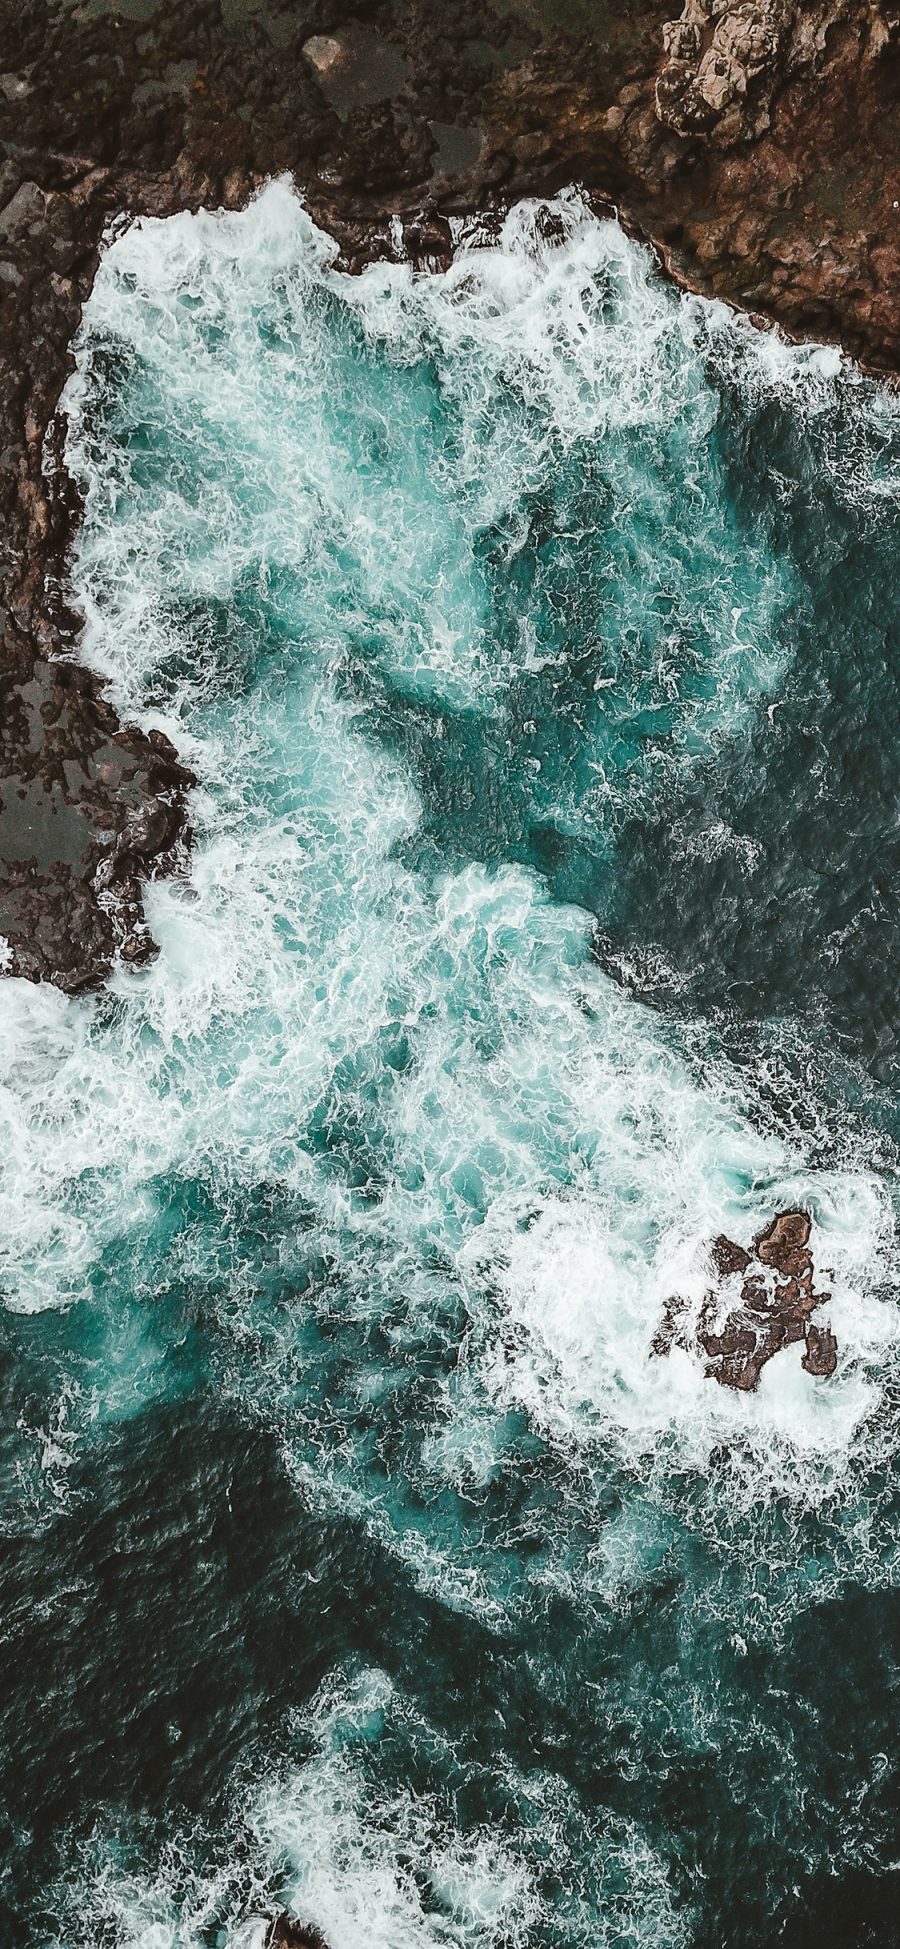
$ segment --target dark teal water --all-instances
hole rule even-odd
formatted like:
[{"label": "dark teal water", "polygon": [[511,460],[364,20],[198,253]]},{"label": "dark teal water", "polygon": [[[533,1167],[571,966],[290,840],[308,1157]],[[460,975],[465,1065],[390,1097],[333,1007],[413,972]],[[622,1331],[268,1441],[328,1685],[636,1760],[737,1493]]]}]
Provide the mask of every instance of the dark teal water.
[{"label": "dark teal water", "polygon": [[[86,1001],[8,981],[2,989],[2,1320],[3,1941],[107,1949],[256,1949],[263,1914],[286,1902],[342,1949],[680,1949],[891,1945],[898,1929],[897,1036],[899,414],[892,399],[824,351],[793,350],[661,285],[641,251],[565,197],[553,245],[528,205],[439,280],[381,266],[348,281],[285,185],[275,185],[244,215],[137,225],[109,249],[84,324],[70,396],[69,464],[88,496],[75,576],[91,657],[127,713],[165,727],[200,775],[191,874],[148,890],[159,960]],[[654,1360],[650,1345],[670,1293],[701,1304],[716,1232],[748,1240],[780,1205],[807,1205],[841,1359],[832,1380],[812,1380],[794,1347],[768,1365],[756,1396],[729,1395],[686,1350]]]}]

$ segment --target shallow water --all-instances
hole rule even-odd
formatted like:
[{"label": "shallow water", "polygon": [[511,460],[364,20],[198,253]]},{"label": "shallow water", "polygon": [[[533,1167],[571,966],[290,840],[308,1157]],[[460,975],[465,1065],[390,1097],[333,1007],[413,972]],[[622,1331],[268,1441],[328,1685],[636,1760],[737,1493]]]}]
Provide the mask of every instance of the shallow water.
[{"label": "shallow water", "polygon": [[[381,265],[349,280],[284,182],[239,215],[140,222],[110,244],[88,309],[69,393],[69,464],[88,497],[74,578],[86,619],[85,650],[125,714],[164,728],[199,775],[191,873],[147,891],[159,960],[86,1001],[8,981],[0,993],[4,1335],[2,1476],[6,1864],[0,1908],[10,1943],[250,1949],[254,1915],[288,1902],[338,1949],[575,1949],[898,1941],[897,1279],[897,561],[900,416],[893,400],[827,351],[792,348],[658,282],[647,255],[571,196],[514,211],[491,249],[464,247],[441,278]],[[749,1239],[780,1205],[808,1205],[841,1357],[833,1380],[813,1381],[794,1347],[769,1364],[754,1397],[720,1390],[686,1351],[654,1360],[649,1347],[670,1293],[701,1300],[714,1233]]]}]

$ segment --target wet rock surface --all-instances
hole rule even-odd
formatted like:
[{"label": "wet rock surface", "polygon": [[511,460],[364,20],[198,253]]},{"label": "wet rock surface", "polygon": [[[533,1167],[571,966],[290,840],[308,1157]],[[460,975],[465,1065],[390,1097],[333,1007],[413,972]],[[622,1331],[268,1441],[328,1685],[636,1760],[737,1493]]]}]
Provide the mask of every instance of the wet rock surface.
[{"label": "wet rock surface", "polygon": [[37,980],[51,979],[70,992],[91,984],[118,954],[130,964],[146,961],[154,950],[143,916],[141,881],[156,872],[174,870],[187,859],[186,791],[192,780],[164,735],[121,726],[91,675],[79,666],[38,656],[23,680],[4,688],[0,732],[4,764],[0,824],[0,932],[6,938],[10,970]]},{"label": "wet rock surface", "polygon": [[706,1375],[741,1393],[755,1390],[765,1364],[785,1347],[805,1342],[801,1365],[811,1376],[828,1377],[836,1370],[838,1349],[834,1333],[813,1321],[811,1315],[831,1298],[828,1292],[816,1292],[810,1243],[812,1218],[803,1210],[781,1212],[748,1249],[721,1235],[712,1242],[709,1256],[719,1283],[706,1294],[697,1323],[691,1321],[688,1303],[677,1296],[668,1301],[650,1350],[656,1355],[666,1355],[678,1344],[706,1355]]},{"label": "wet rock surface", "polygon": [[[833,340],[884,372],[900,367],[900,5],[851,0],[688,0],[639,0],[614,7],[590,0],[449,0],[439,7],[419,0],[119,0],[0,0],[0,667],[3,763],[0,790],[0,959],[7,970],[77,989],[153,951],[143,920],[141,882],[184,863],[189,776],[170,749],[117,722],[95,679],[73,664],[79,621],[65,606],[67,556],[79,511],[62,467],[57,405],[71,363],[69,348],[94,277],[104,226],[114,214],[239,205],[271,173],[292,171],[318,219],[338,237],[346,269],[405,252],[422,271],[444,267],[452,249],[447,219],[578,180],[657,246],[672,277],[777,321],[790,332]],[[738,1370],[744,1347],[714,1356]]]},{"label": "wet rock surface", "polygon": [[325,1940],[313,1926],[302,1924],[285,1911],[273,1920],[265,1937],[265,1949],[328,1949]]}]

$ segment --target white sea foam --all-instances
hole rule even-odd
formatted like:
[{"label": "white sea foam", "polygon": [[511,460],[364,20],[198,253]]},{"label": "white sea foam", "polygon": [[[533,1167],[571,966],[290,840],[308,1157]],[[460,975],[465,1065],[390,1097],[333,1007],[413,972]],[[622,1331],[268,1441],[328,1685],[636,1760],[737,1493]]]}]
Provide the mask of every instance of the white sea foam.
[{"label": "white sea foam", "polygon": [[[196,1852],[174,1837],[153,1870],[126,1869],[122,1845],[98,1836],[86,1851],[82,1873],[62,1894],[64,1909],[74,1910],[88,1941],[114,1939],[119,1949],[195,1949],[218,1922],[227,1949],[261,1949],[265,1916],[283,1905],[321,1931],[332,1949],[523,1949],[550,1928],[561,1949],[683,1949],[689,1938],[690,1915],[675,1907],[667,1867],[633,1820],[586,1813],[572,1790],[549,1774],[520,1775],[498,1751],[491,1773],[495,1792],[518,1803],[523,1818],[463,1827],[454,1804],[453,1781],[461,1777],[459,1756],[376,1668],[334,1672],[303,1716],[302,1741],[313,1753],[301,1763],[279,1763],[235,1815],[233,1867],[205,1872]],[[441,1784],[415,1794],[391,1781],[398,1744]]]},{"label": "white sea foam", "polygon": [[[571,196],[559,201],[565,244],[543,244],[534,205],[510,213],[496,248],[463,254],[441,278],[381,264],[350,280],[286,183],[274,183],[242,214],[137,222],[107,252],[88,310],[69,398],[69,458],[88,495],[76,571],[89,659],[108,676],[121,709],[167,729],[200,773],[192,878],[148,888],[148,917],[163,952],[148,971],[118,973],[101,1005],[7,981],[0,996],[3,1151],[0,1266],[9,1304],[26,1309],[92,1299],[100,1257],[116,1240],[147,1241],[148,1295],[161,1270],[153,1235],[169,1183],[198,1177],[226,1212],[247,1185],[273,1182],[306,1202],[351,1319],[400,1308],[407,1357],[454,1293],[470,1319],[463,1363],[423,1441],[423,1469],[459,1479],[460,1455],[491,1453],[491,1427],[514,1408],[573,1453],[609,1439],[628,1462],[659,1450],[701,1469],[725,1434],[740,1432],[752,1449],[754,1493],[819,1497],[826,1451],[838,1472],[879,1400],[878,1372],[896,1341],[896,1313],[871,1292],[888,1274],[889,1205],[880,1179],[854,1159],[828,1173],[811,1168],[802,1148],[759,1133],[752,1100],[725,1065],[694,1070],[662,1023],[591,963],[587,914],[552,903],[538,875],[518,866],[407,864],[423,811],[411,770],[378,740],[367,697],[496,716],[523,657],[542,658],[539,642],[494,653],[477,538],[496,528],[512,565],[523,537],[521,505],[581,441],[594,443],[621,509],[607,531],[621,642],[633,627],[618,538],[636,505],[648,542],[630,577],[639,595],[656,546],[673,550],[662,569],[691,592],[707,645],[698,689],[682,690],[677,642],[661,643],[653,671],[630,670],[634,710],[671,705],[666,733],[616,776],[607,764],[559,810],[562,822],[613,820],[629,791],[654,791],[667,765],[690,766],[779,680],[769,627],[791,593],[780,567],[728,540],[702,469],[718,402],[704,364],[712,355],[805,397],[834,382],[819,356],[776,346],[699,301],[676,300],[652,275],[649,257]],[[711,1386],[693,1356],[649,1357],[661,1306],[674,1290],[699,1299],[709,1238],[723,1228],[745,1237],[779,1205],[800,1200],[815,1212],[817,1257],[836,1270],[830,1315],[841,1337],[840,1375],[823,1387],[799,1372],[799,1351],[773,1361],[752,1401]],[[309,1138],[316,1119],[354,1130],[379,1187],[367,1201]],[[671,540],[673,477],[717,542],[703,581]],[[95,429],[99,398],[119,386],[104,444]],[[240,1384],[261,1400],[278,1386],[270,1367]],[[104,358],[128,367],[128,383],[104,378]],[[119,1342],[145,1366],[140,1332]],[[615,711],[615,675],[598,692]],[[359,1391],[384,1383],[366,1369]]]},{"label": "white sea foam", "polygon": [[688,1941],[687,1918],[674,1912],[665,1868],[635,1826],[628,1822],[586,1823],[577,1837],[585,1853],[576,1860],[565,1825],[574,1823],[566,1795],[549,1776],[527,1782],[511,1776],[507,1786],[539,1826],[541,1852],[568,1885],[566,1896],[557,1904],[542,1895],[539,1874],[522,1847],[484,1828],[464,1837],[454,1833],[438,1800],[403,1792],[375,1801],[364,1777],[346,1759],[333,1757],[279,1781],[260,1804],[255,1820],[275,1858],[293,1865],[287,1893],[295,1911],[313,1916],[334,1949],[354,1949],[363,1938],[375,1949],[431,1949],[431,1945],[458,1945],[460,1949],[524,1949],[542,1925],[569,1949],[601,1949],[612,1943],[674,1947]]},{"label": "white sea foam", "polygon": [[[876,467],[879,405],[831,355],[794,348],[656,282],[648,256],[568,195],[555,206],[566,240],[546,245],[534,205],[510,213],[499,241],[428,280],[392,265],[347,280],[289,186],[275,183],[244,213],[134,224],[107,252],[88,310],[70,394],[70,461],[88,495],[75,579],[86,617],[85,649],[126,713],[165,728],[200,774],[191,877],[147,889],[159,960],[141,973],[120,969],[99,1001],[7,981],[0,988],[0,1275],[8,1305],[26,1311],[81,1302],[101,1317],[91,1367],[27,1438],[61,1496],[78,1428],[130,1413],[167,1381],[156,1299],[167,1279],[216,1294],[220,1383],[271,1424],[306,1503],[363,1525],[424,1589],[497,1628],[523,1597],[564,1596],[582,1623],[621,1605],[678,1550],[679,1524],[698,1525],[714,1568],[684,1586],[680,1677],[665,1704],[665,1736],[682,1751],[729,1756],[746,1736],[769,1768],[771,1728],[746,1727],[701,1669],[705,1629],[745,1642],[851,1572],[874,1583],[892,1570],[865,1472],[896,1436],[883,1378],[897,1358],[890,1203],[883,1177],[834,1130],[827,1170],[807,1138],[808,1079],[793,1140],[772,1134],[750,1082],[626,994],[590,957],[591,917],[552,900],[535,871],[419,849],[427,809],[411,762],[380,734],[382,717],[430,708],[432,738],[465,711],[488,745],[520,673],[564,671],[566,641],[542,634],[526,602],[517,632],[493,639],[482,545],[489,531],[511,578],[530,532],[523,504],[590,449],[611,501],[603,540],[611,611],[597,620],[595,691],[610,747],[561,782],[551,813],[563,831],[597,834],[733,736],[783,680],[790,570],[722,520],[707,456],[719,406],[710,370],[756,396],[783,396],[824,430],[837,385],[860,393],[860,436],[847,491],[876,498],[893,489]],[[283,1902],[321,1927],[331,1949],[525,1949],[543,1930],[566,1949],[680,1949],[691,1935],[664,1860],[637,1822],[586,1812],[559,1775],[517,1771],[496,1736],[493,1785],[523,1818],[462,1824],[453,1794],[463,1760],[379,1672],[335,1673],[261,1783],[236,1782],[232,1861],[199,1834],[140,1855],[101,1833],[59,1900],[79,1939],[133,1949],[197,1949],[218,1928],[228,1949],[260,1949],[264,1915]],[[753,1398],[718,1389],[686,1350],[654,1359],[650,1342],[671,1294],[700,1305],[716,1232],[748,1240],[780,1204],[812,1209],[816,1263],[842,1353],[834,1380],[813,1383],[794,1349],[770,1363]],[[491,1532],[488,1496],[524,1423],[548,1459],[528,1523],[545,1522],[541,1548],[519,1566],[516,1531]],[[370,1416],[436,1361],[402,1457],[389,1481],[371,1467]],[[610,1763],[633,1767],[627,1732],[647,1707],[636,1675],[622,1693],[584,1686],[604,1751],[613,1705],[623,1728]],[[239,1229],[246,1200],[263,1185],[276,1207],[257,1227],[282,1276],[277,1306]],[[793,1548],[790,1524],[828,1502],[835,1560],[820,1564]],[[778,1775],[797,1831],[805,1786],[786,1734]],[[210,1215],[175,1232],[168,1214],[183,1185],[200,1185]],[[682,609],[645,660],[648,613],[660,592]],[[698,842],[756,864],[746,841],[718,822]],[[786,1542],[741,1519],[776,1503],[788,1512]],[[324,1349],[338,1341],[343,1369],[334,1391]],[[442,1509],[449,1488],[473,1524]],[[668,1489],[692,1472],[698,1499]]]}]

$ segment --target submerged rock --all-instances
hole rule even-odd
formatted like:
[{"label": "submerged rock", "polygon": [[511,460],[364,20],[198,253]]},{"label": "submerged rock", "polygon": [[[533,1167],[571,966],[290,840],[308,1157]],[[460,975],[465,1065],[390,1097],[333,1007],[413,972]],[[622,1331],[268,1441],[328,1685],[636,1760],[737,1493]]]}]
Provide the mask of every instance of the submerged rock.
[{"label": "submerged rock", "polygon": [[[837,1363],[837,1344],[834,1333],[811,1322],[811,1314],[831,1297],[815,1291],[813,1261],[808,1246],[812,1228],[810,1214],[799,1209],[779,1213],[750,1250],[720,1234],[711,1244],[710,1258],[720,1283],[706,1294],[694,1337],[689,1333],[687,1303],[677,1295],[668,1301],[650,1347],[654,1355],[667,1355],[675,1344],[696,1345],[707,1358],[706,1375],[737,1391],[753,1391],[767,1362],[786,1347],[805,1340],[802,1365],[812,1376],[827,1377],[834,1373]],[[735,1305],[729,1290],[741,1276],[739,1303]]]},{"label": "submerged rock", "polygon": [[673,1295],[665,1304],[659,1326],[651,1344],[651,1353],[660,1356],[669,1354],[675,1344],[684,1345],[689,1311],[688,1303],[681,1295]]},{"label": "submerged rock", "polygon": [[721,1276],[727,1276],[736,1272],[744,1272],[752,1261],[750,1252],[731,1241],[723,1235],[719,1235],[713,1242],[711,1253],[714,1265]]}]

